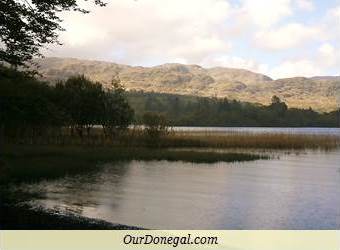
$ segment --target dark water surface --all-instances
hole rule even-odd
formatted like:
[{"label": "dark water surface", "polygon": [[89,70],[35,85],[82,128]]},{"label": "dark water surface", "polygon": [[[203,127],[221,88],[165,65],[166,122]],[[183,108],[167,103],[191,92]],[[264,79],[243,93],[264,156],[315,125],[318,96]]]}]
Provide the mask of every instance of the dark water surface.
[{"label": "dark water surface", "polygon": [[103,164],[97,171],[76,176],[70,176],[62,179],[22,185],[16,188],[34,194],[36,198],[29,203],[33,206],[40,206],[64,212],[69,212],[93,218],[98,218],[111,222],[154,229],[340,229],[340,151],[324,152],[315,151],[293,154],[276,153],[280,158],[241,163],[200,164],[177,162],[142,162],[138,161]]}]

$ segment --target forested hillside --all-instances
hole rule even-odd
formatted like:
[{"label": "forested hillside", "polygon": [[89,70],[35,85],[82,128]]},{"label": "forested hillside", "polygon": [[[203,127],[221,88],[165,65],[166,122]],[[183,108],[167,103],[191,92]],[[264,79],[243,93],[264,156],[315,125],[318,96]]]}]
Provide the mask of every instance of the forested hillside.
[{"label": "forested hillside", "polygon": [[172,125],[183,126],[250,126],[254,127],[258,126],[279,127],[337,127],[339,123],[338,120],[339,112],[321,113],[315,111],[311,109],[306,109],[288,108],[287,105],[275,96],[270,100],[271,104],[266,106],[265,105],[242,102],[225,98],[212,98],[156,93],[145,93],[141,91],[131,91],[127,93],[130,104],[135,111],[136,121],[140,123],[142,115],[146,112],[153,112],[162,113]]}]

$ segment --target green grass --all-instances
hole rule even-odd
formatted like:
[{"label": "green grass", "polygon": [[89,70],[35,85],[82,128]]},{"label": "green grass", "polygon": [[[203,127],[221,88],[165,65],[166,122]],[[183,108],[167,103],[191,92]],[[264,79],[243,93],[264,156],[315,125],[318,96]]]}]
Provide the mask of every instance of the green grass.
[{"label": "green grass", "polygon": [[186,151],[181,151],[161,149],[122,147],[92,147],[70,146],[54,146],[12,145],[4,147],[3,158],[5,162],[5,171],[3,171],[12,181],[25,181],[49,178],[55,178],[71,174],[76,174],[85,171],[95,170],[101,163],[113,161],[124,161],[137,160],[150,161],[154,160],[181,161],[199,163],[232,162],[241,161],[249,161],[261,159],[268,159],[266,155],[262,155],[239,153],[226,153],[208,152]]}]

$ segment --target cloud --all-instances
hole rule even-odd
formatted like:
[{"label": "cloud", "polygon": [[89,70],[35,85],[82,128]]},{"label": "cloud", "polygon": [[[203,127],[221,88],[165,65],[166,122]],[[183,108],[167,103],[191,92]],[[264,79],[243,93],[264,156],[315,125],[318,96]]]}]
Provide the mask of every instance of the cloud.
[{"label": "cloud", "polygon": [[336,6],[338,7],[333,8],[329,11],[332,16],[338,19],[339,22],[340,20],[340,6]]},{"label": "cloud", "polygon": [[297,7],[303,10],[307,11],[311,11],[315,10],[315,6],[313,2],[314,1],[308,0],[296,0]]},{"label": "cloud", "polygon": [[221,57],[216,57],[210,58],[204,61],[203,65],[207,67],[212,67],[223,66],[221,67],[239,68],[246,69],[252,71],[260,73],[267,73],[268,71],[268,66],[269,65],[260,63],[252,59],[246,59],[241,57],[231,56],[219,56]]},{"label": "cloud", "polygon": [[292,48],[300,46],[312,41],[313,40],[322,38],[322,31],[317,27],[309,27],[299,23],[290,23],[276,29],[257,32],[255,38],[255,42],[256,46],[264,49],[273,50],[279,50]]},{"label": "cloud", "polygon": [[311,77],[314,76],[321,75],[321,73],[320,68],[316,66],[314,62],[306,59],[300,59],[302,60],[290,61],[285,61],[276,67],[275,67],[270,71],[270,75],[277,79],[295,76]]},{"label": "cloud", "polygon": [[[52,47],[52,51],[47,52],[47,55],[70,56],[84,58],[93,58],[131,64],[142,64],[151,65],[166,62],[172,62],[176,61],[199,64],[212,56],[220,57],[221,55],[230,53],[233,45],[233,40],[237,39],[237,34],[231,32],[229,23],[234,21],[245,25],[249,28],[254,25],[261,27],[269,27],[292,13],[290,0],[262,1],[243,0],[240,6],[233,6],[226,0],[201,0],[198,5],[197,0],[141,0],[137,1],[129,0],[112,0],[106,8],[94,8],[91,14],[87,15],[72,13],[63,16],[67,32],[61,34],[61,39],[64,44],[63,48]],[[239,67],[244,66],[240,63]]]},{"label": "cloud", "polygon": [[[207,67],[220,66],[246,69],[267,74],[273,77],[289,77],[299,75],[311,75],[326,74],[340,62],[337,42],[340,38],[340,5],[336,7],[330,5],[323,13],[319,13],[312,0],[199,0],[110,0],[108,6],[104,8],[92,6],[91,1],[85,2],[85,7],[93,11],[86,16],[78,13],[61,14],[65,21],[63,25],[67,31],[62,33],[60,38],[64,45],[59,47],[52,45],[46,53],[47,56],[75,57],[89,59],[103,60],[133,65],[150,66],[170,62],[174,62],[190,64],[199,64]],[[312,17],[304,20],[305,15]]]},{"label": "cloud", "polygon": [[325,43],[321,45],[318,50],[319,54],[319,59],[318,61],[321,66],[326,67],[331,67],[336,65],[340,60],[340,56],[335,47],[329,43]]},{"label": "cloud", "polygon": [[328,31],[329,36],[333,38],[334,39],[340,39],[340,5],[333,8],[332,8],[328,11],[326,16],[327,16],[326,20],[323,25],[324,25],[324,29]]},{"label": "cloud", "polygon": [[138,1],[128,0],[112,0],[106,8],[97,8],[87,15],[72,13],[64,16],[67,32],[62,34],[61,39],[64,44],[63,48],[54,48],[53,53],[62,56],[72,55],[77,57],[90,58],[96,54],[96,58],[132,64],[154,64],[178,60],[184,60],[189,63],[196,63],[204,59],[206,55],[228,53],[232,45],[223,29],[230,12],[230,4],[224,0],[201,0],[199,4],[194,0],[142,0]]},{"label": "cloud", "polygon": [[248,22],[252,24],[263,28],[267,28],[275,24],[284,18],[293,14],[292,5],[292,0],[277,0],[273,1],[263,0],[243,0],[240,8],[237,15],[245,21],[243,22]]},{"label": "cloud", "polygon": [[283,78],[295,76],[300,76],[309,77],[321,75],[329,68],[334,67],[340,63],[340,54],[336,52],[339,50],[330,43],[322,43],[318,49],[316,54],[314,54],[309,58],[305,58],[286,60],[281,63],[277,66],[272,69],[268,72],[271,75],[275,78]]}]

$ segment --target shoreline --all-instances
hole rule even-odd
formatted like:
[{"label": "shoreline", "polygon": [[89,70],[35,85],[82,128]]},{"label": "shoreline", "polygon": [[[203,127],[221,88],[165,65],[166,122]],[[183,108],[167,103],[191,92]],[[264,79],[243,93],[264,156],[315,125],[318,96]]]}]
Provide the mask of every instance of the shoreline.
[{"label": "shoreline", "polygon": [[44,179],[52,179],[62,177],[69,174],[78,174],[84,172],[97,170],[102,163],[108,162],[129,161],[133,160],[146,161],[180,161],[196,163],[238,162],[260,160],[266,160],[270,158],[265,154],[261,154],[222,152],[198,152],[191,150],[180,151],[155,148],[111,147],[59,146],[49,146],[45,145],[41,146],[33,145],[7,145],[4,149],[2,158],[4,162],[3,170],[0,174],[0,184],[3,183],[33,181],[38,181]]},{"label": "shoreline", "polygon": [[72,214],[67,215],[50,212],[42,209],[38,209],[36,210],[31,208],[27,205],[19,206],[13,205],[7,202],[0,204],[0,230],[143,230],[143,228],[107,222],[103,220],[74,215]]}]

